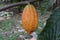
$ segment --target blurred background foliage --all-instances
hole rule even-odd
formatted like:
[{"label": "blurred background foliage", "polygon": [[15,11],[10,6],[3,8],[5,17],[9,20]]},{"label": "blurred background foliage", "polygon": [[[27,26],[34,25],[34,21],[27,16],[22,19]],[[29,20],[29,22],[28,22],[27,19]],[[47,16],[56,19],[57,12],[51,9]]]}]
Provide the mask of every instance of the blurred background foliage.
[{"label": "blurred background foliage", "polygon": [[[23,28],[22,29],[21,16],[22,13],[21,13],[26,5],[19,5],[21,6],[14,7],[4,11],[0,12],[0,40],[17,40],[22,39],[20,40],[25,40],[28,35],[27,34]],[[57,1],[55,0],[35,0],[37,1],[30,4],[33,4],[35,6],[38,12],[39,20],[39,22],[37,30],[34,32],[38,35],[37,39],[38,37],[38,40],[40,40],[40,37],[41,37],[40,34],[43,35],[45,35],[42,33],[45,31],[43,31],[47,24],[46,25],[47,21],[45,21],[49,18],[52,13],[52,11],[49,11],[50,7],[54,6],[52,5]],[[11,4],[23,1],[30,1],[28,0],[0,0],[0,8],[4,7],[5,6],[9,6],[7,5]],[[43,39],[44,37],[46,36],[42,37],[42,39],[41,40],[45,40]],[[47,35],[47,34],[46,33],[46,35]],[[22,35],[22,36],[21,37],[21,35]],[[46,40],[47,40],[47,39],[46,38]],[[49,40],[50,40],[50,39],[49,38]],[[51,40],[52,40],[52,39],[51,38]]]},{"label": "blurred background foliage", "polygon": [[41,33],[39,34],[38,35],[38,40],[60,40],[60,6],[56,8],[52,13],[48,19],[45,27]]}]

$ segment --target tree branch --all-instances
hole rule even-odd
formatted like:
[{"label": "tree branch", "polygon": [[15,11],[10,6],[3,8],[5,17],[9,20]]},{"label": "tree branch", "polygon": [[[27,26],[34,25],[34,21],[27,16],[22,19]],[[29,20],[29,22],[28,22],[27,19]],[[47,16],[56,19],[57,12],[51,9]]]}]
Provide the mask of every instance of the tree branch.
[{"label": "tree branch", "polygon": [[60,0],[56,0],[56,1],[53,5],[53,6],[48,9],[52,11],[55,10],[59,5],[60,7]]},{"label": "tree branch", "polygon": [[21,5],[31,3],[29,2],[34,2],[36,0],[31,0],[29,1],[24,1],[11,4],[9,4],[9,5],[2,8],[0,8],[0,11],[3,11],[10,8]]}]

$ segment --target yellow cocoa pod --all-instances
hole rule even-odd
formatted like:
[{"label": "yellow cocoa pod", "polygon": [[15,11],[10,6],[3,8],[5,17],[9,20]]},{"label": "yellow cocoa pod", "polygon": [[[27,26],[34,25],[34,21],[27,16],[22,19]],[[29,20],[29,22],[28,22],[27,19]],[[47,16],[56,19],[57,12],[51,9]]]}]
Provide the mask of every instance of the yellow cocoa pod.
[{"label": "yellow cocoa pod", "polygon": [[33,5],[30,4],[26,5],[26,6],[23,11],[22,16],[22,23],[23,27],[26,31],[29,35],[30,34],[36,30],[38,26],[38,15],[37,11]]}]

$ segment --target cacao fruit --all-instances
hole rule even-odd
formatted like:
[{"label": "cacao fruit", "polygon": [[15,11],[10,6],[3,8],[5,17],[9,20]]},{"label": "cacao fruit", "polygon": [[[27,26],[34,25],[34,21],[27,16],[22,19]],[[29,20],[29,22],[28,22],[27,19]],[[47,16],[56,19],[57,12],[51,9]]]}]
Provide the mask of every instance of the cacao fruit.
[{"label": "cacao fruit", "polygon": [[24,29],[25,29],[28,34],[30,34],[36,30],[38,26],[38,15],[37,11],[33,5],[29,4],[24,8],[22,15],[22,25]]}]

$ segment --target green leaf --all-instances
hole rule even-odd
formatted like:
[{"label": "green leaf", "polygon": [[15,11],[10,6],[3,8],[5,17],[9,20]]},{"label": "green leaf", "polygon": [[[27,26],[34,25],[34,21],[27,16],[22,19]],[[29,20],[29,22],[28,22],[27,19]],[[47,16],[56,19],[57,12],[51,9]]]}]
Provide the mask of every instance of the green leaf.
[{"label": "green leaf", "polygon": [[60,7],[53,11],[53,15],[52,13],[50,17],[47,21],[47,23],[43,31],[39,34],[38,35],[38,40],[60,40]]}]

